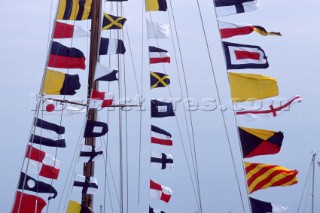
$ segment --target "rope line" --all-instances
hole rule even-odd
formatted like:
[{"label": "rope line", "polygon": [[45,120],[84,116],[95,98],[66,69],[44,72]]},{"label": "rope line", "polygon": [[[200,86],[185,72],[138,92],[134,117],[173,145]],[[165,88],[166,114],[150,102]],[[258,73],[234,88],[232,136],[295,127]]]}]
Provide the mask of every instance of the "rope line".
[{"label": "rope line", "polygon": [[[213,67],[213,62],[208,42],[207,34],[205,29],[204,24],[203,18],[200,5],[199,0],[196,0],[198,11],[201,21],[202,30],[205,38],[205,42],[210,63],[211,70],[213,77],[215,88],[217,92],[218,102],[219,106],[222,103],[220,95],[220,91],[217,84],[216,76],[215,71]],[[235,161],[233,151],[231,147],[231,142],[228,129],[227,126],[225,116],[222,110],[220,110],[221,115],[223,120],[224,127],[224,131],[225,131],[228,143],[229,150],[232,160],[233,167],[236,178],[238,189],[242,205],[243,211],[244,213],[245,211],[243,196],[241,190],[240,183],[237,170],[236,169]]]}]

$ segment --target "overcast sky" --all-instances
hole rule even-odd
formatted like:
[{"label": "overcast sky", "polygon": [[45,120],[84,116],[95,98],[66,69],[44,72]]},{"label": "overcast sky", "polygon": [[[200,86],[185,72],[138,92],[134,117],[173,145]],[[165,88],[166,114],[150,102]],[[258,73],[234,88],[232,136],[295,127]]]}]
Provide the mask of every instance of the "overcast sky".
[{"label": "overcast sky", "polygon": [[[319,34],[320,3],[316,1],[262,0],[258,9],[254,12],[226,17],[223,19],[235,23],[248,23],[262,26],[271,31],[280,31],[284,37],[265,37],[255,34],[234,38],[227,41],[260,46],[265,51],[271,66],[265,70],[244,70],[239,72],[258,73],[277,78],[279,87],[279,98],[289,98],[296,95],[301,95],[304,101],[278,118],[248,122],[239,120],[239,124],[247,127],[283,131],[285,137],[281,152],[276,155],[258,157],[247,160],[253,162],[275,164],[299,171],[299,184],[289,187],[276,187],[254,192],[251,197],[290,207],[288,212],[296,212],[305,182],[313,151],[319,150],[318,134],[320,125],[318,109],[319,99]],[[21,166],[30,131],[33,114],[34,95],[39,90],[47,52],[48,35],[51,24],[50,13],[51,2],[34,0],[27,1],[5,0],[1,5],[0,21],[1,55],[2,75],[0,79],[1,91],[1,127],[2,147],[0,151],[1,160],[0,205],[2,212],[9,212],[18,181]],[[143,112],[141,180],[141,197],[140,212],[146,212],[149,204],[166,212],[195,212],[197,208],[183,150],[182,141],[185,143],[188,157],[190,151],[182,104],[178,103],[176,112],[180,127],[173,118],[151,120],[148,111]],[[220,110],[206,111],[200,109],[192,112],[198,161],[203,212],[243,212],[234,169]],[[217,99],[217,93],[212,75],[200,20],[195,0],[185,1],[177,0],[172,2],[184,63],[190,97],[200,102],[205,98]],[[159,41],[160,47],[170,51],[174,63],[164,66],[154,65],[149,68],[145,57],[143,67],[141,67],[141,49],[146,57],[148,45],[156,45],[155,41],[148,41],[141,31],[142,10],[142,2],[130,1],[124,4],[124,12],[128,20],[126,25],[129,35],[139,87],[141,70],[143,70],[143,94],[145,98],[170,98],[168,89],[156,89],[150,92],[148,70],[157,71],[165,71],[171,78],[171,97],[181,98],[178,73],[182,76],[180,61],[178,71],[174,62],[176,56],[170,39]],[[201,0],[200,4],[205,26],[222,104],[226,106],[225,116],[238,177],[246,211],[249,212],[241,156],[237,137],[236,126],[231,108],[228,82],[216,22],[212,0]],[[81,129],[84,119],[84,114],[64,117],[62,122],[66,129],[67,149],[59,150],[57,157],[62,163],[61,173],[58,181],[53,181],[53,186],[58,190],[59,196],[50,202],[49,213],[63,212],[66,196],[80,202],[80,195],[67,193],[73,172],[81,173],[81,165],[70,167],[77,145],[83,143],[81,136]],[[139,112],[135,108],[128,113],[127,135],[129,163],[129,212],[138,212],[137,202],[139,135]],[[109,157],[117,187],[119,174],[118,165],[119,160],[118,153],[118,111],[112,111],[107,122],[107,112],[99,113],[99,119],[109,123]],[[149,171],[149,151],[164,152],[173,154],[175,166],[171,171]],[[174,141],[174,147],[156,147],[149,144],[149,134],[150,123],[157,125],[172,133]],[[149,177],[173,190],[172,200],[167,204],[149,199],[148,192]],[[129,51],[129,39],[125,36],[127,51],[125,58],[127,97],[133,98],[138,94],[134,79],[134,72]],[[103,203],[104,189],[104,163],[100,161],[95,169],[100,189],[95,205],[96,213]],[[87,70],[73,70],[69,73],[80,75],[82,87],[75,98],[84,98],[85,94]],[[117,198],[111,184],[112,206],[107,195],[106,212],[118,212]],[[88,55],[87,38],[79,38],[73,40],[73,45]],[[152,14],[152,20],[169,24],[167,13]],[[112,82],[109,90],[118,96],[117,84]],[[65,182],[67,183],[59,211],[57,210]],[[56,116],[46,116],[47,120],[56,122],[60,119]],[[44,148],[49,154],[55,154],[55,149]],[[107,90],[107,84],[101,84],[101,90]],[[102,57],[101,61],[107,65],[107,57]],[[144,106],[149,110],[149,103],[145,101]],[[98,144],[104,144],[105,140],[98,140]],[[70,41],[63,41],[66,45],[70,45]],[[111,183],[111,178],[109,172],[107,177]],[[179,137],[179,127],[183,136]],[[71,167],[71,175],[67,175]],[[320,208],[318,199],[316,205]],[[81,25],[86,26],[85,20]],[[53,1],[54,8],[57,1]]]}]

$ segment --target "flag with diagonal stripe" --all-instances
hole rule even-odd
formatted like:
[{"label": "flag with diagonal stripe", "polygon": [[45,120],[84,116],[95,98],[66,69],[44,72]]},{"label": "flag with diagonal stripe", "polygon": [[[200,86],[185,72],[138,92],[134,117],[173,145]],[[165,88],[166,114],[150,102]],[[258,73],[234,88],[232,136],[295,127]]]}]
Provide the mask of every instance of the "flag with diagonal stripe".
[{"label": "flag with diagonal stripe", "polygon": [[114,16],[110,14],[106,13],[104,13],[102,28],[102,30],[117,29],[123,29],[123,25],[125,24],[126,20],[126,18],[122,17]]},{"label": "flag with diagonal stripe", "polygon": [[153,89],[159,87],[165,87],[169,85],[170,83],[170,77],[167,75],[162,73],[154,72],[150,72],[150,83],[151,89]]},{"label": "flag with diagonal stripe", "polygon": [[254,163],[244,162],[247,182],[248,186],[248,190],[249,194],[255,191],[271,187],[280,186],[287,186],[292,185],[298,183],[298,180],[296,176],[297,176],[298,172],[297,170],[290,170],[281,166],[265,164]]}]

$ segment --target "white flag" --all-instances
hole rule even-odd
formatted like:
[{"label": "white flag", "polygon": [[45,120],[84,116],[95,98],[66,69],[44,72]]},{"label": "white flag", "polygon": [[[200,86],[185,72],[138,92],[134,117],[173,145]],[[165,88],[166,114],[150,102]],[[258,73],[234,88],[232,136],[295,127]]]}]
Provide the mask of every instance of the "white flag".
[{"label": "white flag", "polygon": [[170,25],[154,22],[147,21],[147,27],[148,39],[155,39],[168,38],[170,34]]},{"label": "white flag", "polygon": [[118,80],[117,75],[118,71],[113,69],[109,67],[107,67],[99,63],[96,64],[96,69],[95,73],[94,80],[107,81],[111,81]]},{"label": "white flag", "polygon": [[282,213],[288,211],[288,207],[286,207],[279,205],[271,203],[272,207],[272,213]]},{"label": "white flag", "polygon": [[90,36],[90,32],[86,29],[82,27],[78,26],[74,26],[73,38],[74,37],[88,37]]}]

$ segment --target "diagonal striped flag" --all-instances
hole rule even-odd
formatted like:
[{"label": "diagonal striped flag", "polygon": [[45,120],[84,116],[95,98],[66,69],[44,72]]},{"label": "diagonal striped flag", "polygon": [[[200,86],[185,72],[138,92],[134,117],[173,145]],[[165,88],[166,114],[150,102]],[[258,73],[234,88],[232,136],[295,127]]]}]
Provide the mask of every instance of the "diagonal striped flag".
[{"label": "diagonal striped flag", "polygon": [[122,17],[114,16],[110,14],[106,13],[104,13],[102,28],[102,30],[117,29],[123,29],[123,25],[125,24],[126,20],[126,18]]},{"label": "diagonal striped flag", "polygon": [[297,176],[298,172],[297,170],[290,170],[281,166],[265,164],[254,163],[244,162],[247,182],[248,186],[248,190],[249,194],[253,192],[258,190],[263,189],[270,187],[281,186],[287,186],[292,185],[298,183],[298,180],[296,176]]},{"label": "diagonal striped flag", "polygon": [[157,88],[160,87],[167,87],[170,83],[170,77],[167,75],[162,73],[156,72],[150,72],[150,85],[151,89]]}]

